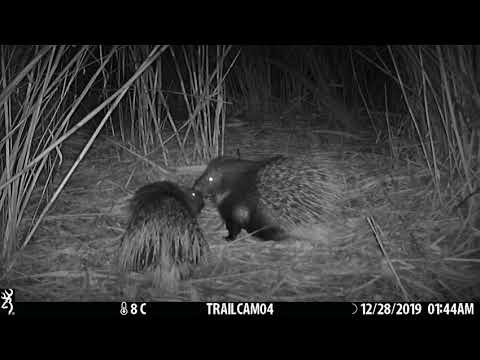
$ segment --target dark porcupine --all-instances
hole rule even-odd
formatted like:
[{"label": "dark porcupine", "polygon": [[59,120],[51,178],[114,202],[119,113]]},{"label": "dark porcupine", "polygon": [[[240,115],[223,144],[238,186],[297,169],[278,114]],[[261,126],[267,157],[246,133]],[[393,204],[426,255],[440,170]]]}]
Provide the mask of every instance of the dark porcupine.
[{"label": "dark porcupine", "polygon": [[313,157],[300,157],[294,158],[278,156],[259,161],[242,160],[220,157],[211,161],[202,175],[195,181],[194,188],[206,195],[212,196],[220,214],[225,222],[229,234],[225,240],[234,240],[242,228],[264,240],[280,240],[290,235],[310,238],[318,236],[315,232],[305,235],[297,231],[312,225],[326,224],[336,216],[342,189],[339,172],[335,165],[335,161],[330,157],[317,155]]},{"label": "dark porcupine", "polygon": [[130,219],[125,233],[122,238],[119,251],[118,264],[121,271],[137,271],[150,270],[155,271],[156,283],[166,281],[172,283],[189,276],[195,264],[199,264],[205,260],[208,246],[203,233],[197,222],[196,217],[204,207],[204,202],[201,194],[190,189],[167,181],[150,183],[138,189],[130,201],[129,205]]}]

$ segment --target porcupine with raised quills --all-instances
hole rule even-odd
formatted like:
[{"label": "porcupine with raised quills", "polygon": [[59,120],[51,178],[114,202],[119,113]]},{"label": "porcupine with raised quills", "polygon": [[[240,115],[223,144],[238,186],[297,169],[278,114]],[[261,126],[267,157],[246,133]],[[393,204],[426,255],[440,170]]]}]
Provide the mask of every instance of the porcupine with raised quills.
[{"label": "porcupine with raised quills", "polygon": [[120,270],[125,271],[159,270],[161,272],[173,274],[174,281],[186,278],[191,272],[194,266],[204,261],[208,250],[208,245],[196,218],[205,205],[202,195],[192,189],[180,186],[168,181],[162,181],[146,185],[138,189],[130,201],[129,206],[130,215],[128,225],[119,247],[118,263]]},{"label": "porcupine with raised quills", "polygon": [[[242,160],[220,157],[211,161],[204,172],[194,183],[194,189],[213,197],[218,210],[226,225],[229,234],[225,239],[229,241],[234,240],[242,228],[263,240],[281,240],[291,235],[295,235],[312,226],[319,228],[333,220],[338,214],[342,190],[341,173],[337,167],[334,159],[328,155],[317,154],[313,156],[292,157],[278,156],[258,161]],[[305,231],[307,238],[315,237],[315,231],[311,232]]]}]

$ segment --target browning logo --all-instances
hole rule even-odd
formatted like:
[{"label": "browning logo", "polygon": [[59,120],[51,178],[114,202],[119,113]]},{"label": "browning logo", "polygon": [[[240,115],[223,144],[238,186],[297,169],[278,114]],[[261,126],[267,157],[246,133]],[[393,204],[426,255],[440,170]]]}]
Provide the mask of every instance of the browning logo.
[{"label": "browning logo", "polygon": [[14,315],[14,290],[12,289],[1,289],[0,292],[0,299],[2,302],[1,308],[2,312],[6,311],[9,315]]}]

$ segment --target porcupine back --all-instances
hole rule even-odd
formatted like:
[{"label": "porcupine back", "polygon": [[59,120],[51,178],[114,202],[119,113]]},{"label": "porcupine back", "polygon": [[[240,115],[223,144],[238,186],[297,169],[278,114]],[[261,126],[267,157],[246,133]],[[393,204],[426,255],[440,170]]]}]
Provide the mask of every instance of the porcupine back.
[{"label": "porcupine back", "polygon": [[204,205],[203,199],[201,195],[188,188],[179,186],[166,180],[146,185],[136,191],[129,204],[130,216],[128,225],[121,242],[119,254],[119,265],[122,270],[133,271],[139,271],[159,266],[164,269],[186,265],[185,276],[189,271],[189,264],[196,264],[202,261],[208,248],[202,232],[197,222],[196,217],[202,209]]},{"label": "porcupine back", "polygon": [[146,215],[146,213],[151,213],[157,211],[162,207],[162,203],[167,199],[173,199],[182,207],[186,208],[189,212],[191,217],[196,217],[204,207],[204,201],[202,195],[190,188],[178,185],[168,181],[160,181],[145,185],[139,188],[129,202],[129,211],[132,218],[140,218]]},{"label": "porcupine back", "polygon": [[279,218],[281,227],[287,231],[291,231],[301,226],[309,224],[321,224],[331,221],[338,213],[342,190],[340,178],[335,162],[330,158],[317,155],[313,158],[303,157],[275,157],[257,172],[256,186],[259,196],[259,206],[265,215],[274,221]]}]

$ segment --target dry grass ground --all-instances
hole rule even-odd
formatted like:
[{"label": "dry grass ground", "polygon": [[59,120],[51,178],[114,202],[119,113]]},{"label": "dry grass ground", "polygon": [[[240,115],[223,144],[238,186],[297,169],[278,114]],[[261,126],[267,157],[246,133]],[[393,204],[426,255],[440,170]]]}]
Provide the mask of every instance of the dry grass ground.
[{"label": "dry grass ground", "polygon": [[[168,292],[152,287],[150,274],[131,274],[125,279],[120,279],[112,269],[116,249],[126,224],[125,202],[137,187],[147,183],[164,179],[159,172],[138,158],[108,142],[99,139],[70,181],[27,248],[19,254],[10,272],[0,282],[0,287],[15,287],[19,301],[119,301],[123,300],[180,301],[299,301],[478,300],[480,296],[480,247],[479,234],[472,219],[465,219],[460,210],[452,211],[453,206],[442,206],[436,200],[427,172],[418,164],[406,161],[392,161],[366,139],[361,140],[343,135],[327,134],[312,129],[315,118],[306,118],[303,122],[297,119],[295,129],[263,122],[262,128],[246,127],[230,128],[227,134],[227,154],[235,154],[238,148],[243,158],[257,158],[279,154],[291,155],[329,151],[337,154],[345,167],[346,200],[342,217],[328,229],[328,238],[322,242],[291,241],[276,243],[259,241],[243,232],[238,240],[231,243],[223,241],[226,231],[215,209],[208,205],[199,218],[211,247],[209,264],[197,269],[192,279],[183,282],[176,292]],[[66,169],[88,138],[79,134],[70,138],[64,148],[65,159],[62,169]],[[180,184],[192,184],[199,168],[193,165],[179,179]],[[153,155],[148,158],[160,165],[162,157]],[[173,148],[170,157],[175,165],[175,153]]]}]

